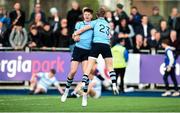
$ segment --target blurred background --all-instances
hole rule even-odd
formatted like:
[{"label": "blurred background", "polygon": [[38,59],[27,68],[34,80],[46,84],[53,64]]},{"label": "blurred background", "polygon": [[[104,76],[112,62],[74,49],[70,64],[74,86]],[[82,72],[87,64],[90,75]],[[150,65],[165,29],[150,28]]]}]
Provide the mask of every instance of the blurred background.
[{"label": "blurred background", "polygon": [[[109,8],[111,10],[115,10],[116,8],[116,4],[118,3],[122,3],[124,6],[125,11],[129,14],[130,14],[130,10],[131,6],[136,6],[139,10],[139,12],[143,14],[147,14],[149,17],[151,14],[151,10],[153,6],[158,6],[160,9],[160,14],[164,15],[167,18],[170,12],[172,7],[176,7],[179,8],[180,4],[179,0],[77,0],[80,4],[81,8],[84,6],[86,6],[96,9],[100,6],[105,6]],[[28,18],[33,10],[33,8],[34,4],[39,3],[43,4],[42,5],[42,9],[48,14],[49,12],[48,8],[49,9],[52,7],[57,7],[58,10],[62,17],[65,17],[69,9],[70,9],[71,5],[70,5],[73,0],[26,0],[26,2],[23,1],[25,0],[15,0],[18,2],[22,4],[22,9],[27,11],[26,12],[26,14]],[[2,8],[3,6],[5,9],[9,11],[11,10],[13,6],[15,1],[13,0],[0,0],[0,4]]]}]

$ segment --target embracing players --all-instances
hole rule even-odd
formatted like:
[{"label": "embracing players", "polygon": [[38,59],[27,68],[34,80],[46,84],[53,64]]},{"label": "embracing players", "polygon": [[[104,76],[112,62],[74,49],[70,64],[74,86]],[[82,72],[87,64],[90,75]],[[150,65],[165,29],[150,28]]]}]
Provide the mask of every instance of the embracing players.
[{"label": "embracing players", "polygon": [[116,74],[113,69],[112,56],[110,45],[110,31],[109,33],[110,28],[108,23],[105,19],[104,17],[106,12],[104,8],[100,8],[97,12],[97,17],[99,18],[93,21],[88,25],[87,25],[80,29],[74,32],[73,37],[75,37],[79,35],[82,35],[87,32],[87,31],[92,29],[93,31],[93,35],[92,46],[88,60],[88,64],[86,69],[85,69],[82,81],[83,83],[84,88],[84,92],[82,100],[82,106],[87,106],[87,94],[89,81],[89,77],[88,77],[90,73],[92,68],[94,65],[96,61],[96,58],[101,54],[105,60],[106,67],[108,70],[109,74],[111,78],[112,83],[112,87],[114,94],[119,94],[116,84]]}]

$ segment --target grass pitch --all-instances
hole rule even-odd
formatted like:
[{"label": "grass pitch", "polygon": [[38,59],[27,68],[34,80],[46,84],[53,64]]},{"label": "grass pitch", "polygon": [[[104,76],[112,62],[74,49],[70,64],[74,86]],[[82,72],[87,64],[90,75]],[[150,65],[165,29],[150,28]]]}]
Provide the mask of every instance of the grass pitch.
[{"label": "grass pitch", "polygon": [[104,96],[99,99],[97,99],[89,98],[87,107],[81,107],[81,98],[68,98],[66,102],[61,104],[60,100],[60,96],[42,95],[6,95],[0,95],[0,112],[180,112],[180,98],[164,97],[132,97],[112,96]]}]

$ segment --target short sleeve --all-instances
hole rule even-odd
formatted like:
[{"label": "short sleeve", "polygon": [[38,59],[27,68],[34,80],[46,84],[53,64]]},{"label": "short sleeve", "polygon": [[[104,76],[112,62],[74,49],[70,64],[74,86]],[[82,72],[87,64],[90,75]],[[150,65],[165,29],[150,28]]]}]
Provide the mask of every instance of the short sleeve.
[{"label": "short sleeve", "polygon": [[38,74],[37,72],[37,76],[41,78],[42,76],[43,78],[44,74],[43,72],[39,72]]},{"label": "short sleeve", "polygon": [[79,29],[80,29],[80,22],[77,22],[75,26],[75,31]]}]

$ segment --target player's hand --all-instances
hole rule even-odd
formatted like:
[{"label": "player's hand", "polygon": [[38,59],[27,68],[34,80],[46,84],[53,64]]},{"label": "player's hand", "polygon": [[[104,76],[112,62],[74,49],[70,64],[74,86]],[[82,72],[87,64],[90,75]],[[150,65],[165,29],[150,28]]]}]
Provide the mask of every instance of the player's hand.
[{"label": "player's hand", "polygon": [[61,93],[62,96],[64,93],[63,89],[60,93]]},{"label": "player's hand", "polygon": [[81,36],[77,35],[73,37],[74,41],[76,42],[80,41],[80,37]]},{"label": "player's hand", "polygon": [[35,78],[31,78],[30,81],[30,83],[34,83],[38,80]]},{"label": "player's hand", "polygon": [[52,47],[52,51],[55,51],[56,49],[56,47]]},{"label": "player's hand", "polygon": [[118,38],[124,38],[125,37],[124,34],[120,33],[119,32]]},{"label": "player's hand", "polygon": [[167,66],[166,71],[169,72],[171,71],[171,66]]},{"label": "player's hand", "polygon": [[76,30],[73,34],[73,37],[77,36],[77,32]]}]

